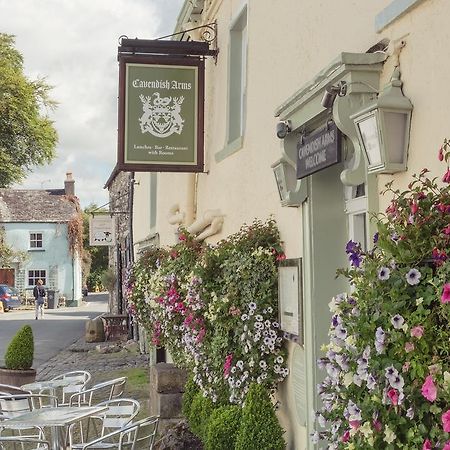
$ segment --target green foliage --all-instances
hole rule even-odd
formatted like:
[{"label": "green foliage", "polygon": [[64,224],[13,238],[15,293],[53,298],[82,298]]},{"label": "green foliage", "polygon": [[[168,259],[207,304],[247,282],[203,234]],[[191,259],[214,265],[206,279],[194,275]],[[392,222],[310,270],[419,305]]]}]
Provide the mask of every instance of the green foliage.
[{"label": "green foliage", "polygon": [[32,81],[26,78],[23,72],[23,59],[21,55],[14,47],[14,37],[0,32],[0,168],[0,187],[7,187],[24,179],[27,173],[35,166],[40,166],[49,162],[54,158],[57,141],[57,134],[52,122],[47,115],[42,112],[47,108],[55,108],[55,103],[49,99],[50,88],[43,79]]},{"label": "green foliage", "polygon": [[212,413],[214,409],[214,405],[210,399],[206,397],[204,397],[202,393],[198,391],[198,393],[194,395],[188,417],[188,421],[191,431],[198,437],[203,441],[205,441],[209,421]]},{"label": "green foliage", "polygon": [[192,376],[190,376],[187,381],[185,385],[185,390],[183,394],[182,403],[182,412],[187,419],[190,415],[190,411],[193,400],[196,394],[199,393],[199,389]]},{"label": "green foliage", "polygon": [[[428,169],[415,176],[405,191],[393,189],[391,182],[384,193],[394,194],[386,213],[378,216],[374,249],[364,252],[356,242],[349,241],[346,250],[354,267],[339,272],[347,277],[352,288],[351,294],[339,294],[329,303],[333,316],[329,331],[330,341],[324,348],[326,354],[320,360],[320,366],[326,369],[328,375],[318,389],[324,406],[318,413],[318,424],[313,441],[325,440],[337,449],[352,448],[364,450],[383,449],[439,448],[449,439],[444,417],[450,418],[450,262],[448,252],[450,245],[450,171],[448,166],[442,183],[427,177]],[[446,141],[440,151],[441,158],[448,164],[450,143]]]},{"label": "green foliage", "polygon": [[240,426],[237,437],[235,450],[281,450],[285,449],[285,443],[283,437],[283,431],[276,416],[269,394],[265,388],[257,383],[253,383],[245,399],[245,403],[242,412],[242,417]]},{"label": "green foliage", "polygon": [[17,263],[17,261],[25,262],[29,257],[27,252],[18,251],[14,250],[11,246],[7,244],[5,231],[3,227],[0,227],[0,267],[11,267],[12,263]]},{"label": "green foliage", "polygon": [[101,274],[101,280],[102,284],[110,293],[114,291],[117,281],[117,276],[115,272],[112,268],[109,268]]},{"label": "green foliage", "polygon": [[29,325],[25,325],[18,331],[9,344],[5,356],[5,366],[7,369],[16,370],[30,369],[32,367],[34,355],[34,342],[32,329]]},{"label": "green foliage", "polygon": [[203,394],[217,404],[235,403],[241,405],[252,380],[262,384],[268,389],[274,389],[287,375],[282,333],[279,328],[277,306],[277,262],[283,258],[278,230],[274,221],[271,219],[265,222],[255,220],[252,224],[243,226],[240,231],[212,246],[197,241],[186,231],[181,230],[178,243],[170,249],[151,249],[134,265],[128,279],[126,293],[130,306],[151,336],[151,343],[156,346],[164,345],[170,352],[176,364],[193,372],[195,382]]},{"label": "green foliage", "polygon": [[208,424],[205,443],[205,450],[231,450],[235,448],[235,444],[240,424],[241,414],[241,408],[238,406],[223,406],[213,411]]}]

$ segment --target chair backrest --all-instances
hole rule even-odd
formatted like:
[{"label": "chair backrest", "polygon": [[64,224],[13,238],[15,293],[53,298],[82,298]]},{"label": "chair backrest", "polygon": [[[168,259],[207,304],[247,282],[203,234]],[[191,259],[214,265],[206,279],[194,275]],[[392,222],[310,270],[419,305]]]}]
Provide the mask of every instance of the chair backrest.
[{"label": "chair backrest", "polygon": [[[140,420],[131,424],[130,427],[134,425],[138,427],[137,431],[133,437],[133,444],[130,448],[130,450],[140,449],[145,450],[152,450],[156,437],[159,421],[159,416],[152,416]],[[123,447],[124,449],[127,447]]]},{"label": "chair backrest", "polygon": [[108,408],[105,412],[99,415],[102,421],[102,428],[101,435],[103,436],[114,431],[122,428],[129,424],[136,416],[140,409],[140,405],[137,400],[126,398],[121,398],[119,399],[114,399],[105,401],[98,404],[98,406],[107,406]]},{"label": "chair backrest", "polygon": [[51,379],[54,380],[65,380],[70,382],[70,384],[61,388],[61,393],[60,404],[67,404],[71,395],[79,392],[83,391],[88,383],[92,378],[90,372],[79,370],[81,371],[74,371],[66,372]]},{"label": "chair backrest", "polygon": [[19,394],[31,394],[32,392],[28,390],[24,390],[16,386],[9,385],[0,383],[0,395]]},{"label": "chair backrest", "polygon": [[115,379],[106,381],[95,385],[88,389],[84,389],[78,393],[71,395],[69,402],[70,406],[93,405],[105,401],[120,398],[122,397],[127,379],[127,377],[121,377]]},{"label": "chair backrest", "polygon": [[40,394],[10,394],[0,396],[0,418],[5,419],[15,417],[38,408],[51,406],[55,407],[58,406],[58,402],[55,396]]}]

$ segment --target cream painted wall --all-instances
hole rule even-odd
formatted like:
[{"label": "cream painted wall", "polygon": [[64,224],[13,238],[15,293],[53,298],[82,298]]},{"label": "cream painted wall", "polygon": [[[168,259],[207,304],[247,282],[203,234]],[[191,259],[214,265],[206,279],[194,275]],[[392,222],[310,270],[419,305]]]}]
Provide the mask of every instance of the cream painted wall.
[{"label": "cream painted wall", "polygon": [[150,202],[149,196],[150,188],[150,174],[142,172],[135,172],[135,179],[133,203],[133,241],[135,244],[147,237],[151,231],[150,228],[150,212],[149,208]]},{"label": "cream painted wall", "polygon": [[[450,15],[450,3],[445,0],[430,0],[425,2],[405,16],[395,22],[383,31],[383,36],[393,40],[405,37],[406,45],[400,55],[400,67],[402,76],[404,94],[410,98],[414,107],[412,118],[408,164],[408,172],[394,176],[379,176],[379,191],[394,177],[394,186],[405,188],[409,182],[413,173],[419,173],[423,168],[427,168],[431,171],[430,175],[441,178],[445,170],[444,164],[437,160],[438,150],[444,139],[450,137],[449,119],[450,115],[450,91],[448,87],[448,81],[450,66],[450,61],[448,57],[448,50],[450,43],[450,31],[448,27],[447,20]],[[384,77],[384,83],[388,80],[392,72],[392,64],[388,61],[385,66]],[[380,209],[384,210],[391,197],[381,199]]]},{"label": "cream painted wall", "polygon": [[[248,4],[248,21],[247,112],[243,148],[220,162],[216,162],[214,155],[223,148],[226,137],[226,128],[229,25],[243,4],[242,0],[223,0],[217,13],[219,53],[217,64],[210,58],[207,63],[205,129],[206,173],[198,174],[195,207],[199,216],[209,209],[220,209],[225,216],[223,231],[209,240],[213,242],[238,230],[243,223],[273,215],[277,219],[288,258],[302,256],[301,239],[301,217],[299,208],[281,208],[271,166],[280,156],[280,143],[275,134],[274,110],[303,85],[313,78],[341,52],[365,52],[384,37],[393,40],[405,37],[407,44],[400,56],[404,92],[414,104],[408,172],[394,176],[397,184],[404,187],[408,183],[411,174],[427,167],[437,176],[441,175],[443,167],[437,160],[437,151],[445,137],[450,137],[448,130],[450,95],[448,84],[450,32],[446,23],[450,13],[450,3],[446,0],[427,0],[377,35],[374,26],[375,15],[391,2],[387,0],[372,2],[353,0],[330,1],[322,0],[250,0]],[[183,174],[160,174],[158,189],[158,213],[156,230],[160,233],[162,246],[172,244],[174,240],[174,227],[167,222],[167,214],[172,204],[179,203],[183,211],[190,201],[187,194],[190,176]],[[280,420],[287,431],[286,435],[290,449],[300,450],[306,448],[307,437],[304,429],[296,424],[292,382],[289,378],[280,389]],[[145,195],[141,199],[136,188],[135,209],[138,217],[146,206]],[[138,218],[135,223],[135,238],[147,235],[145,219],[140,224]],[[386,62],[382,77],[382,85],[388,81],[393,69],[392,58]],[[391,177],[379,176],[380,190]],[[388,199],[381,199],[381,210],[386,206]],[[149,175],[139,174],[139,178]],[[294,344],[289,344],[290,352]]]}]

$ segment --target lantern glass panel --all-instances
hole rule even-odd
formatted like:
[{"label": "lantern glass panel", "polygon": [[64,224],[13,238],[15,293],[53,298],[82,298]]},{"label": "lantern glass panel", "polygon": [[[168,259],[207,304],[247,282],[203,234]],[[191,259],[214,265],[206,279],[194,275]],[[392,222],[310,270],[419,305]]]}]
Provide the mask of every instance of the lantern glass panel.
[{"label": "lantern glass panel", "polygon": [[273,168],[274,173],[278,189],[279,196],[281,201],[285,200],[287,198],[288,194],[285,172],[283,165],[284,164],[279,164]]},{"label": "lantern glass panel", "polygon": [[357,126],[363,143],[368,160],[369,166],[380,165],[382,162],[381,150],[379,138],[378,125],[376,116],[375,112],[369,115],[358,122]]},{"label": "lantern glass panel", "polygon": [[387,150],[386,155],[390,163],[401,164],[404,162],[405,141],[407,121],[407,115],[403,113],[385,111],[381,113],[384,115],[384,132],[385,146]]}]

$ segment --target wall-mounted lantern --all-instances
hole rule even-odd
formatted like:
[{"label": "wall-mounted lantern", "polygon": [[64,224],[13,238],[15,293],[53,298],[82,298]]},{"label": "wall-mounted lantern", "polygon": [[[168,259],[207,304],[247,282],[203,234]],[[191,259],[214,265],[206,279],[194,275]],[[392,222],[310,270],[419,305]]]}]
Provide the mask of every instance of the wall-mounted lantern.
[{"label": "wall-mounted lantern", "polygon": [[374,102],[362,110],[351,116],[356,128],[358,139],[367,159],[368,165],[368,173],[393,173],[406,170],[411,116],[413,107],[411,101],[403,95],[400,77],[400,72],[397,67],[389,83]]},{"label": "wall-mounted lantern", "polygon": [[295,167],[285,159],[281,158],[271,166],[273,170],[277,186],[280,199],[282,206],[299,207],[304,201],[306,197],[305,191],[306,187],[301,184],[299,180],[297,180]]}]

